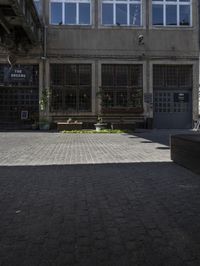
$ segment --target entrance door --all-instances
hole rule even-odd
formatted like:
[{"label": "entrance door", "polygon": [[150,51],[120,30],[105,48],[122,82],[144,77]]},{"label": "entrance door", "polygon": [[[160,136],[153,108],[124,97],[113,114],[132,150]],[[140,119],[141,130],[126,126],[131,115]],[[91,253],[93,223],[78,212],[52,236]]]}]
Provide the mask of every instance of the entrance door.
[{"label": "entrance door", "polygon": [[7,87],[8,88],[3,87],[5,88],[0,88],[0,121],[1,125],[5,125],[17,124],[22,126],[26,126],[31,125],[31,124],[34,119],[37,120],[39,115],[39,95],[38,88],[17,88],[11,87],[13,88]]},{"label": "entrance door", "polygon": [[22,65],[18,64],[14,66],[0,64],[0,127],[7,129],[30,128],[33,121],[34,120],[38,121],[39,113],[39,76],[39,72],[38,65]]},{"label": "entrance door", "polygon": [[177,129],[192,128],[192,102],[193,74],[193,69],[192,65],[153,65],[153,80],[154,102],[154,127],[162,129]]},{"label": "entrance door", "polygon": [[154,92],[154,126],[155,128],[166,129],[181,129],[186,128],[188,129],[192,127],[192,92],[190,91],[172,91],[168,90],[168,91],[159,90]]}]

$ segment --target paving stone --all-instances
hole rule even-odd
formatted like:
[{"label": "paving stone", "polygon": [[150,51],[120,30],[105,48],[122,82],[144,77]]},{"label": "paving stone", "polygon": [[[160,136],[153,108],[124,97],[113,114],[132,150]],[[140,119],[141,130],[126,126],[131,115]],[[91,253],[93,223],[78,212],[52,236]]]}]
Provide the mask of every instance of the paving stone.
[{"label": "paving stone", "polygon": [[153,266],[200,265],[200,217],[199,213],[200,205],[200,180],[199,176],[171,162],[169,149],[159,149],[167,147],[170,134],[177,131],[153,131],[133,134],[99,135],[70,134],[30,132],[4,132],[0,133],[0,256],[0,265],[7,266],[48,265],[81,266]]}]

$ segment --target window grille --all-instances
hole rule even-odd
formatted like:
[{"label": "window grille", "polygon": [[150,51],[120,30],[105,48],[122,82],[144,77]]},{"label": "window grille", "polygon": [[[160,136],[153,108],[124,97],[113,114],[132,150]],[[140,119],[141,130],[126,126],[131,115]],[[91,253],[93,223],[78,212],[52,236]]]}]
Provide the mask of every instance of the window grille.
[{"label": "window grille", "polygon": [[142,65],[112,65],[102,64],[102,93],[103,95],[102,100],[102,104],[104,108],[136,108],[143,109],[143,80],[142,75],[143,77]]},{"label": "window grille", "polygon": [[153,83],[154,89],[171,89],[169,88],[180,89],[184,88],[187,89],[192,89],[193,84],[192,77],[192,66],[190,65],[154,65],[153,70]]},{"label": "window grille", "polygon": [[91,84],[92,76],[91,64],[53,64],[50,66],[51,94],[51,112],[91,112],[91,96],[92,82]]}]

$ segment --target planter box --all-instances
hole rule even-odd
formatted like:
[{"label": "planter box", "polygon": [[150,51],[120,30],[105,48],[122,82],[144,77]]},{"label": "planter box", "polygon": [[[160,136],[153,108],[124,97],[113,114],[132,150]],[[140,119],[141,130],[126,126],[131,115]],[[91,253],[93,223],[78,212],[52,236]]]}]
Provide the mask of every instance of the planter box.
[{"label": "planter box", "polygon": [[135,130],[136,126],[136,124],[134,123],[111,123],[111,129],[114,130]]},{"label": "planter box", "polygon": [[171,136],[171,158],[174,162],[183,166],[184,167],[189,169],[194,172],[198,174],[200,174],[200,134],[187,134],[183,135],[177,135]]},{"label": "planter box", "polygon": [[74,123],[61,122],[57,122],[57,130],[60,131],[65,131],[63,130],[69,131],[78,130],[82,130],[82,126],[83,124],[82,122]]},{"label": "planter box", "polygon": [[42,130],[49,130],[50,128],[50,123],[46,122],[39,122],[39,129]]},{"label": "planter box", "polygon": [[94,124],[94,125],[96,129],[96,131],[100,131],[106,129],[107,127],[107,123],[96,123],[98,124]]}]

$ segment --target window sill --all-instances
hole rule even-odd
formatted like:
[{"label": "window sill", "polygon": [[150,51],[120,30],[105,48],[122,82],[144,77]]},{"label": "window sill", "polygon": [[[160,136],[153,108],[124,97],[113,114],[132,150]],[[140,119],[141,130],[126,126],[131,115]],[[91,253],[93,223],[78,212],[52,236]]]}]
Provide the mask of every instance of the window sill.
[{"label": "window sill", "polygon": [[150,29],[161,30],[194,30],[194,26],[156,26],[152,25],[151,27],[150,25]]},{"label": "window sill", "polygon": [[129,25],[131,26],[126,25],[128,26],[122,25],[123,26],[111,25],[107,25],[109,26],[104,25],[100,25],[99,27],[98,25],[98,29],[111,29],[118,30],[125,29],[129,29],[133,30],[131,29],[138,30],[145,29],[145,27],[143,26],[133,26]]},{"label": "window sill", "polygon": [[94,25],[61,25],[49,24],[50,29],[51,28],[58,29],[93,29],[94,27]]},{"label": "window sill", "polygon": [[120,113],[127,114],[133,113],[138,114],[142,114],[144,111],[145,110],[141,107],[114,107],[111,108],[107,107],[108,108],[104,107],[102,109],[102,113],[105,114],[122,114]]}]

